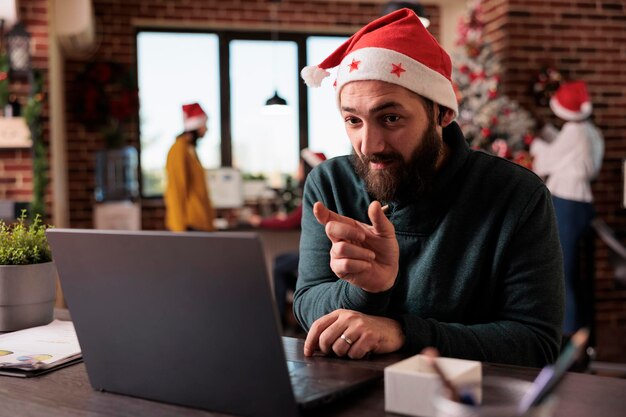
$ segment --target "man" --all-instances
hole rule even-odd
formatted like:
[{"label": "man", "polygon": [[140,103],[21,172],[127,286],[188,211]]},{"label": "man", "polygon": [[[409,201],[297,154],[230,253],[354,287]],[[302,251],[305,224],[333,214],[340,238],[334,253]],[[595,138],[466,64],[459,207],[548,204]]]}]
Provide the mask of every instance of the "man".
[{"label": "man", "polygon": [[316,68],[306,67],[302,73],[308,84],[319,85],[328,68],[337,67],[336,87],[338,103],[353,149],[353,156],[330,159],[311,172],[305,184],[299,274],[294,303],[296,318],[308,332],[304,354],[311,355],[316,351],[359,359],[369,354],[401,350],[412,355],[429,346],[434,346],[445,356],[539,367],[554,361],[558,353],[563,309],[563,276],[561,254],[550,195],[541,180],[529,171],[504,159],[471,150],[454,119],[458,110],[450,78],[451,60],[410,10],[403,9],[380,18],[361,29]]},{"label": "man", "polygon": [[184,132],[176,138],[176,141],[169,151],[166,164],[167,182],[166,190],[164,195],[166,208],[166,227],[172,231],[213,231],[214,212],[210,199],[204,169],[201,164],[196,153],[196,147],[198,140],[206,134],[208,117],[198,103],[183,104],[183,112]]},{"label": "man", "polygon": [[562,84],[550,100],[550,106],[555,115],[566,122],[559,131],[551,124],[545,125],[540,134],[546,141],[539,139],[532,142],[530,150],[533,157],[533,169],[539,175],[547,178],[546,184],[552,195],[557,221],[564,262],[566,303],[563,331],[566,336],[570,336],[586,323],[579,300],[581,291],[577,266],[579,262],[578,249],[580,240],[589,227],[594,215],[591,181],[599,174],[604,152],[604,142],[601,134],[590,119],[592,107],[586,84],[582,81],[570,81]]}]

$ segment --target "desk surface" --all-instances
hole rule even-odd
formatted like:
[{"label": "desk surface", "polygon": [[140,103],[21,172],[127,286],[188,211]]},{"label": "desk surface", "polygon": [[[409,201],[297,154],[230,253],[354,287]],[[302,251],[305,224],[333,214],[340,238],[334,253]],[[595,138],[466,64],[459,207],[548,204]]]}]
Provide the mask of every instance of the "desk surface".
[{"label": "desk surface", "polygon": [[[40,377],[26,379],[0,376],[0,416],[66,417],[81,416],[101,417],[106,416],[148,416],[152,417],[167,416],[224,416],[221,414],[171,405],[113,394],[93,391],[89,384],[84,364],[80,363]],[[555,417],[581,417],[586,416],[622,417],[626,408],[626,380],[581,374],[568,373],[558,391],[559,401]],[[309,415],[340,416],[394,416],[384,412],[384,399],[383,380],[375,384],[352,394],[320,409],[313,410]],[[531,381],[538,373],[537,369],[485,364],[483,368],[483,375],[507,376]],[[365,361],[348,361],[352,366],[379,369],[402,358],[397,354],[376,357]],[[302,356],[303,340],[284,337],[287,358],[297,358]],[[343,359],[319,358],[330,361]]]}]

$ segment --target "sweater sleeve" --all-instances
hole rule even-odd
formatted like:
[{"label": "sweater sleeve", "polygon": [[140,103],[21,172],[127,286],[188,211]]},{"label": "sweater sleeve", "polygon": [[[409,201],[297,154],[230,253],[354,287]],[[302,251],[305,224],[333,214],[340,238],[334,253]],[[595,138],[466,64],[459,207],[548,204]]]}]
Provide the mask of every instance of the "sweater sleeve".
[{"label": "sweater sleeve", "polygon": [[479,324],[446,323],[405,313],[397,317],[403,328],[406,336],[405,351],[411,354],[419,353],[424,347],[433,346],[444,356],[539,367],[555,361],[560,349],[561,329],[564,309],[563,268],[555,217],[549,192],[542,186],[531,197],[526,207],[515,223],[509,225],[513,237],[503,251],[504,267],[496,278],[500,285],[490,320]]},{"label": "sweater sleeve", "polygon": [[338,278],[330,268],[330,255],[331,243],[325,233],[324,227],[318,223],[313,214],[312,208],[316,201],[322,201],[327,207],[332,208],[319,190],[316,181],[315,169],[306,180],[303,197],[302,230],[300,245],[300,256],[298,277],[294,299],[294,313],[301,326],[308,330],[315,320],[337,309],[343,308],[360,311],[367,314],[384,315],[390,300],[391,290],[380,293],[369,293]]}]

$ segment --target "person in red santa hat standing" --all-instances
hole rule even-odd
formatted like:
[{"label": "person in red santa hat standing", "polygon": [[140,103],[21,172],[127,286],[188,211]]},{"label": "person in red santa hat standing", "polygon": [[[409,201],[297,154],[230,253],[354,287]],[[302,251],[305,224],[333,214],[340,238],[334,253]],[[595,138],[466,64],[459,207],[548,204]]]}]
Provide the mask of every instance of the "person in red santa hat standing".
[{"label": "person in red santa hat standing", "polygon": [[164,197],[166,209],[166,226],[169,230],[178,232],[185,231],[214,231],[213,221],[215,216],[211,202],[204,169],[199,161],[196,151],[197,142],[206,134],[208,117],[198,103],[182,105],[184,130],[178,137],[168,153],[166,165],[167,183]]},{"label": "person in red santa hat standing", "polygon": [[571,335],[582,326],[587,325],[581,316],[580,293],[581,289],[577,271],[579,241],[589,227],[594,214],[591,181],[596,178],[600,170],[604,152],[604,142],[601,134],[591,121],[592,107],[586,84],[582,81],[570,81],[562,84],[552,97],[549,103],[554,114],[565,122],[560,131],[550,124],[544,126],[538,139],[531,144],[530,152],[533,157],[533,170],[539,175],[546,178],[546,184],[551,192],[557,218],[560,241],[563,253],[566,291],[565,316],[563,328],[564,335]]},{"label": "person in red santa hat standing", "polygon": [[302,75],[309,86],[319,86],[331,68],[337,68],[335,85],[336,99],[353,150],[352,154],[327,160],[310,173],[305,182],[299,267],[294,300],[295,317],[308,333],[304,347],[306,357],[319,352],[358,359],[370,354],[402,350],[412,355],[431,345],[444,356],[539,367],[555,361],[560,349],[563,312],[563,268],[553,207],[548,189],[539,177],[522,167],[498,157],[470,149],[458,125],[454,121],[459,109],[451,80],[451,59],[410,9],[402,9],[386,15],[366,25],[317,66],[303,68]]}]

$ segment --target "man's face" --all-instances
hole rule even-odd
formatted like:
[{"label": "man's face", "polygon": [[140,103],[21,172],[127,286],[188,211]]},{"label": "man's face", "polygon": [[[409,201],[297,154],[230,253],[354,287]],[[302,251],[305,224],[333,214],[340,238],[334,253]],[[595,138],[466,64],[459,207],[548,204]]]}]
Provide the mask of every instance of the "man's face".
[{"label": "man's face", "polygon": [[423,100],[414,93],[400,86],[380,81],[355,81],[344,86],[340,95],[340,107],[346,130],[352,145],[356,170],[365,181],[369,192],[382,202],[397,199],[400,192],[419,193],[427,186],[442,155],[442,142],[440,133],[435,125],[433,116],[427,111]]},{"label": "man's face", "polygon": [[[198,134],[199,138],[200,138],[204,137],[207,132],[208,132],[208,128],[206,124],[204,124],[198,128]],[[207,122],[208,124],[208,121]]]}]

